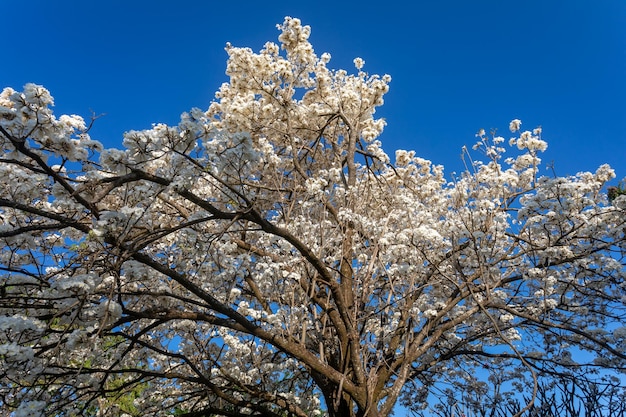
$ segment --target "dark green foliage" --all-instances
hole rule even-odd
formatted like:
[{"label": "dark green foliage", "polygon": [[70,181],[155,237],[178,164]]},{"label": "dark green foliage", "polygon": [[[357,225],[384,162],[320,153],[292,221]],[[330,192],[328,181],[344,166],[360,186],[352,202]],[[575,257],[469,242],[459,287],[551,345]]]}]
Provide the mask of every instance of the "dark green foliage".
[{"label": "dark green foliage", "polygon": [[607,191],[607,195],[610,203],[611,202],[612,203],[615,199],[621,195],[626,195],[626,185],[623,180],[618,186],[614,186],[608,187]]}]

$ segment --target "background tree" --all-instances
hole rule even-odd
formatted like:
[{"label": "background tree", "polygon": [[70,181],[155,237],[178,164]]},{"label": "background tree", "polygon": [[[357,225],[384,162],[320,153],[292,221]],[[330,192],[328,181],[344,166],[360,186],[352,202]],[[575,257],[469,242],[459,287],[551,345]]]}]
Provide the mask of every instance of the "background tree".
[{"label": "background tree", "polygon": [[611,203],[618,197],[622,195],[626,195],[626,191],[624,181],[617,186],[611,186],[607,188],[607,194],[608,198]]},{"label": "background tree", "polygon": [[500,383],[496,381],[481,393],[476,392],[472,395],[462,391],[448,388],[443,391],[439,397],[439,401],[433,401],[426,410],[415,413],[420,416],[455,417],[470,417],[479,416],[506,417],[515,415],[525,408],[527,403],[533,403],[525,414],[529,417],[602,417],[606,416],[617,417],[622,417],[626,415],[626,391],[618,378],[608,376],[597,381],[591,381],[587,379],[580,379],[565,375],[554,377],[540,377],[537,394],[534,398],[527,396],[523,397],[515,396],[503,391]]},{"label": "background tree", "polygon": [[419,411],[432,388],[447,383],[470,392],[479,392],[478,370],[531,397],[538,391],[537,375],[571,375],[591,381],[595,370],[625,369],[624,212],[620,204],[608,205],[603,187],[615,175],[609,166],[568,178],[538,176],[539,153],[546,148],[540,129],[522,132],[520,120],[510,122],[518,154],[503,160],[505,138],[479,132],[475,150],[484,152],[486,162],[475,161],[465,149],[467,171],[447,181],[443,169],[409,151],[396,151],[393,165],[377,139],[386,123],[374,117],[391,77],[366,74],[362,58],[355,59],[356,74],[328,69],[329,55],[316,56],[308,40],[310,29],[297,19],[285,18],[277,44],[267,43],[260,53],[227,45],[229,83],[222,85],[209,109],[184,113],[178,126],[155,125],[151,130],[127,132],[123,150],[105,148],[89,137],[87,124],[79,116],[54,116],[49,91],[31,83],[20,92],[7,87],[0,95],[0,198],[1,238],[0,407],[20,415],[88,415],[105,411],[118,398],[133,398],[133,413],[169,415],[340,416],[388,416],[399,401]]}]

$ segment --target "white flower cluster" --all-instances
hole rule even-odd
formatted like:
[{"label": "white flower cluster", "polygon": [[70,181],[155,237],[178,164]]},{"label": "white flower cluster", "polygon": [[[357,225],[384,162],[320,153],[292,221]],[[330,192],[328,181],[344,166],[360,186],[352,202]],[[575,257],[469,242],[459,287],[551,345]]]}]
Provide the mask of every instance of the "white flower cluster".
[{"label": "white flower cluster", "polygon": [[541,151],[545,151],[547,148],[547,144],[545,141],[541,140],[539,136],[535,135],[529,131],[525,131],[520,134],[519,139],[512,139],[510,142],[511,145],[515,144],[521,150],[527,149],[532,152]]},{"label": "white flower cluster", "polygon": [[[25,85],[22,92],[18,92],[10,88],[5,88],[0,94],[0,116],[3,128],[15,138],[21,141],[29,138],[38,144],[42,148],[50,151],[55,155],[73,161],[83,161],[89,158],[91,152],[102,150],[102,145],[98,142],[93,140],[85,133],[86,125],[82,117],[75,115],[64,115],[57,119],[49,108],[54,104],[53,99],[48,90],[39,85],[30,83]],[[8,139],[0,134],[0,146],[4,149],[11,149],[4,142]]]},{"label": "white flower cluster", "polygon": [[26,401],[22,402],[12,415],[14,417],[43,417],[47,414],[45,414],[46,401],[41,401],[34,400],[32,401]]},{"label": "white flower cluster", "polygon": [[16,314],[12,316],[4,316],[0,317],[0,332],[5,332],[10,331],[16,333],[16,334],[28,332],[39,332],[43,331],[46,327],[44,323],[39,320],[35,318],[25,316],[21,314]]}]

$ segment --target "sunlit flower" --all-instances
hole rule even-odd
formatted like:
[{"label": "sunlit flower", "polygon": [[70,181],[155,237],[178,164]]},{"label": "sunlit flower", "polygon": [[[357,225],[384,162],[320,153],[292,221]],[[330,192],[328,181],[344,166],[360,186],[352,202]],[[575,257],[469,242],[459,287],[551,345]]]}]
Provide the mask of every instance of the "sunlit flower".
[{"label": "sunlit flower", "polygon": [[517,119],[515,119],[511,121],[509,125],[509,129],[511,132],[515,132],[519,131],[520,128],[522,123],[521,120]]}]

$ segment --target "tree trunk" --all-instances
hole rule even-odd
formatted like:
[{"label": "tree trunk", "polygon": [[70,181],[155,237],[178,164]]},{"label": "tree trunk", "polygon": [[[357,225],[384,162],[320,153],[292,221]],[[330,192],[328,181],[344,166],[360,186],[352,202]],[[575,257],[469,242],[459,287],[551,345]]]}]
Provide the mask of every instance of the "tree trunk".
[{"label": "tree trunk", "polygon": [[327,405],[328,413],[329,417],[380,417],[378,409],[374,404],[368,409],[364,409],[357,405],[351,397],[345,393],[338,398],[337,397],[337,390],[335,389],[327,395],[324,395]]},{"label": "tree trunk", "polygon": [[325,395],[329,417],[350,417],[354,416],[354,411],[351,406],[353,402],[349,396],[345,394],[340,395],[337,399],[338,394],[336,390],[333,390],[329,395]]}]

